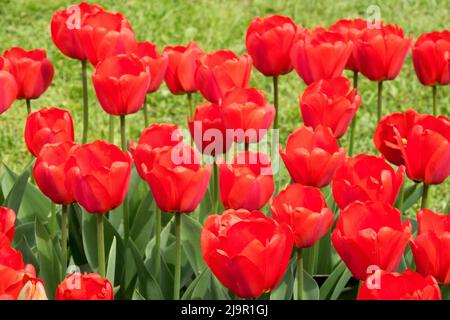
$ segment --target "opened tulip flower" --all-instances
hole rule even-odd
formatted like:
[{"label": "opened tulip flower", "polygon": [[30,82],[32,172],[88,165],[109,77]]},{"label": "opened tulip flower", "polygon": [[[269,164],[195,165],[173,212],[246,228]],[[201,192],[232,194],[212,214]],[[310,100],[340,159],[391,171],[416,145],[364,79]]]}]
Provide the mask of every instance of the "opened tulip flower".
[{"label": "opened tulip flower", "polygon": [[305,125],[316,128],[319,124],[330,128],[336,138],[341,138],[345,133],[348,127],[356,113],[361,103],[361,95],[356,93],[356,88],[351,89],[351,82],[346,78],[341,77],[332,79],[316,81],[309,85],[299,99],[302,117]]},{"label": "opened tulip flower", "polygon": [[148,68],[150,75],[151,80],[147,91],[149,93],[156,92],[164,80],[168,64],[168,59],[167,55],[160,54],[158,53],[156,45],[151,42],[147,41],[148,42],[138,42],[135,54],[137,55]]},{"label": "opened tulip flower", "polygon": [[100,275],[93,273],[81,273],[77,272],[69,275],[59,284],[56,290],[56,300],[114,300],[114,293],[112,285],[106,278],[102,278]]},{"label": "opened tulip flower", "polygon": [[303,79],[306,84],[310,84],[315,81],[322,79],[327,79],[340,77],[352,52],[353,44],[347,41],[342,34],[334,32],[319,27],[312,30],[297,30],[297,34],[291,50],[291,60],[294,67],[299,76]]},{"label": "opened tulip flower", "polygon": [[264,94],[259,90],[252,88],[234,88],[225,95],[221,103],[221,108],[225,125],[227,129],[233,129],[235,142],[255,143],[259,142],[267,132],[274,120],[275,114],[275,109],[273,105],[267,103]]},{"label": "opened tulip flower", "polygon": [[289,185],[270,201],[270,206],[273,218],[279,223],[285,223],[290,226],[294,234],[295,246],[298,248],[307,248],[313,246],[319,239],[323,237],[333,224],[334,218],[333,212],[328,207],[320,189],[314,187],[304,186],[297,183]]},{"label": "opened tulip flower", "polygon": [[203,97],[211,102],[219,102],[219,99],[223,98],[228,91],[234,88],[244,88],[248,86],[250,78],[252,65],[252,60],[250,56],[244,53],[240,58],[233,52],[229,50],[219,50],[201,56],[198,60],[198,69],[196,75],[196,84]]},{"label": "opened tulip flower", "polygon": [[399,136],[403,144],[407,142],[407,138],[412,128],[420,115],[413,109],[408,109],[407,111],[403,112],[392,113],[383,117],[376,127],[373,137],[373,140],[376,147],[386,160],[397,166],[404,165],[405,163],[400,147],[398,145],[398,139],[395,137]]},{"label": "opened tulip flower", "polygon": [[8,60],[0,56],[0,115],[6,111],[12,104],[16,98],[18,93],[18,87],[16,81],[14,77],[10,72],[10,64]]},{"label": "opened tulip flower", "polygon": [[277,285],[283,276],[287,268],[293,247],[293,239],[292,232],[287,224],[279,224],[274,220],[257,211],[250,212],[246,210],[228,210],[220,215],[210,215],[204,224],[201,235],[201,245],[204,260],[212,272],[223,285],[239,297],[244,298],[258,297],[265,292],[271,292]]},{"label": "opened tulip flower", "polygon": [[5,207],[0,207],[0,235],[2,235],[6,237],[9,241],[10,242],[12,242],[14,236],[15,228],[16,215],[14,211],[12,209]]},{"label": "opened tulip flower", "polygon": [[446,285],[450,284],[450,223],[450,214],[435,213],[427,209],[423,209],[418,212],[417,217],[417,221],[419,226],[418,235],[410,244],[417,270],[421,275],[432,275],[438,281]]},{"label": "opened tulip flower", "polygon": [[402,223],[400,211],[386,203],[369,201],[365,202],[356,201],[347,206],[345,209],[341,210],[336,226],[332,233],[332,243],[335,249],[355,278],[359,280],[364,280],[376,270],[380,269],[391,272],[396,271],[406,246],[411,237],[412,228],[408,220]]},{"label": "opened tulip flower", "polygon": [[360,300],[442,300],[441,290],[435,279],[431,276],[427,276],[425,277],[409,269],[402,273],[388,272],[382,270],[376,271],[378,274],[372,277],[379,276],[378,280],[367,280],[363,282],[359,291],[357,299]]},{"label": "opened tulip flower", "polygon": [[318,187],[323,187],[329,184],[337,168],[343,164],[346,154],[345,149],[340,147],[330,128],[319,125],[314,129],[310,127],[301,126],[288,136],[284,153],[280,146],[280,155],[293,181],[304,185]]},{"label": "opened tulip flower", "polygon": [[70,114],[67,110],[61,109],[54,107],[45,107],[37,111],[31,113],[27,118],[25,129],[25,142],[29,151],[33,156],[37,157],[44,146],[48,144],[67,142],[74,142],[74,130],[72,118]]}]

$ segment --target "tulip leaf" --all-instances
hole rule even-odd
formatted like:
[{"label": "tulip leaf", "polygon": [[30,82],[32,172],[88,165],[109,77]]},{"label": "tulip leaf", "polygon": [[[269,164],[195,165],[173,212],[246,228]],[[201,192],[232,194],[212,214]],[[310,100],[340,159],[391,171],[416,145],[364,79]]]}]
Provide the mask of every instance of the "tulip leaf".
[{"label": "tulip leaf", "polygon": [[[317,283],[310,274],[305,271],[303,271],[303,299],[306,300],[319,300],[320,293],[319,292],[319,287]],[[295,301],[297,298],[297,287],[298,283],[297,278],[295,278],[293,288],[293,294]]]},{"label": "tulip leaf", "polygon": [[341,260],[336,267],[323,284],[320,288],[320,299],[323,300],[327,299],[330,294],[344,272],[347,269],[345,263]]},{"label": "tulip leaf", "polygon": [[132,221],[130,232],[130,237],[132,238],[139,250],[142,250],[145,246],[150,240],[152,236],[154,228],[155,222],[155,206],[150,192],[147,192],[145,196],[142,200]]},{"label": "tulip leaf", "polygon": [[13,187],[9,193],[5,201],[5,205],[10,208],[15,212],[18,213],[21,205],[22,199],[24,195],[30,174],[29,170],[27,169],[20,175]]},{"label": "tulip leaf", "polygon": [[347,269],[346,268],[344,272],[341,276],[338,282],[337,282],[333,292],[330,298],[332,300],[337,300],[341,294],[344,290],[348,282],[352,276],[351,272]]},{"label": "tulip leaf", "polygon": [[69,240],[70,252],[75,264],[81,266],[88,264],[84,250],[83,243],[82,218],[82,210],[78,204],[73,203],[68,206],[69,228]]},{"label": "tulip leaf", "polygon": [[402,211],[405,212],[411,208],[421,197],[423,188],[422,184],[416,183],[414,183],[414,184],[406,188],[405,187],[403,205]]},{"label": "tulip leaf", "polygon": [[112,244],[110,248],[107,266],[107,269],[106,276],[112,285],[114,285],[115,281],[116,259],[117,254],[116,243],[116,237],[114,237],[113,240]]},{"label": "tulip leaf", "polygon": [[96,223],[97,217],[92,214],[83,213],[82,218],[82,225],[83,245],[84,251],[89,265],[92,271],[98,271],[98,254],[96,229],[97,227]]},{"label": "tulip leaf", "polygon": [[202,271],[189,285],[186,290],[181,299],[184,300],[198,300],[202,299],[215,300],[229,300],[230,298],[227,291],[213,275],[208,267],[205,267]]},{"label": "tulip leaf", "polygon": [[143,296],[138,290],[139,289],[135,289],[134,294],[133,292],[132,300],[146,300]]},{"label": "tulip leaf", "polygon": [[294,277],[293,273],[294,273],[295,258],[290,260],[291,261],[283,277],[275,289],[271,292],[270,296],[270,300],[290,300],[292,299],[293,291]]},{"label": "tulip leaf", "polygon": [[190,264],[196,275],[199,275],[206,266],[202,256],[201,243],[200,239],[202,227],[199,222],[194,219],[188,215],[184,214],[181,217],[181,233],[182,243],[183,249]]},{"label": "tulip leaf", "polygon": [[22,241],[24,238],[32,248],[35,244],[35,222],[31,222],[21,223],[18,220],[16,223],[14,239],[12,245],[14,248],[18,245],[17,243]]},{"label": "tulip leaf", "polygon": [[[25,236],[14,246],[14,247],[22,253],[24,263],[27,264],[32,264],[35,268],[37,273],[39,274],[39,264],[38,260],[35,255],[34,255],[30,246],[29,245],[27,240]],[[34,227],[33,230],[34,232]]]}]

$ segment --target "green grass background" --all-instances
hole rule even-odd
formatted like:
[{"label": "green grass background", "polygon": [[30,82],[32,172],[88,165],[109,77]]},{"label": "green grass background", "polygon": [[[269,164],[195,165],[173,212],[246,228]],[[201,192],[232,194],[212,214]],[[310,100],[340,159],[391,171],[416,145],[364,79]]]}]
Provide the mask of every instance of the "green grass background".
[{"label": "green grass background", "polygon": [[[193,39],[206,51],[228,48],[241,55],[245,50],[245,34],[248,24],[254,16],[276,13],[291,16],[295,22],[309,28],[319,25],[327,26],[341,18],[368,17],[367,10],[369,5],[376,4],[381,8],[381,19],[388,23],[395,23],[402,27],[406,34],[414,34],[415,38],[423,32],[449,28],[450,0],[337,1],[306,1],[296,0],[282,1],[242,0],[223,1],[203,0],[180,1],[170,0],[100,0],[96,2],[108,10],[122,12],[129,18],[139,40],[151,40],[161,48],[166,45],[184,44]],[[52,85],[40,99],[32,102],[32,110],[49,105],[66,108],[71,112],[75,122],[77,138],[81,138],[81,124],[82,110],[80,62],[64,57],[53,44],[50,38],[50,21],[53,12],[75,2],[64,0],[0,0],[0,13],[2,24],[0,31],[0,50],[4,51],[13,45],[28,48],[45,48],[55,67],[55,75]],[[421,112],[431,112],[431,89],[420,85],[415,75],[409,55],[398,78],[384,85],[384,114],[413,108]],[[24,101],[16,101],[9,111],[0,116],[0,150],[2,162],[20,172],[31,159],[22,140],[26,114]],[[306,87],[296,73],[292,73],[280,79],[280,103],[281,143],[285,141],[288,134],[301,123],[298,101],[298,96]],[[376,84],[360,78],[360,91],[364,98],[359,112],[358,129],[355,148],[357,153],[376,153],[371,137],[376,123]],[[172,122],[185,126],[187,107],[185,96],[172,96],[164,84],[159,91],[150,97],[151,109],[151,121]],[[90,139],[106,139],[108,131],[108,118],[97,103],[90,81]],[[432,188],[432,209],[443,211],[448,202],[450,191],[450,181]],[[441,113],[450,116],[450,86],[438,87],[438,103]],[[265,91],[270,102],[272,97],[272,81],[253,70],[252,85]],[[136,140],[144,126],[142,114],[128,116],[129,136]],[[344,146],[348,145],[347,136],[341,140]],[[116,130],[116,144],[120,133]],[[200,102],[200,96],[195,96],[196,102]]]}]

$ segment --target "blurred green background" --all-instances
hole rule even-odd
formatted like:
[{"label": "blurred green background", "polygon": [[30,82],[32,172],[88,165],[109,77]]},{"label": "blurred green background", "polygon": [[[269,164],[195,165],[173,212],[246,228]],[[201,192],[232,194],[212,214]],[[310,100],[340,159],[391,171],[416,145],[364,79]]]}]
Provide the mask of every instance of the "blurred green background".
[{"label": "blurred green background", "polygon": [[[423,32],[449,28],[450,0],[335,1],[303,1],[299,0],[279,1],[245,0],[220,1],[206,0],[178,1],[172,0],[98,0],[98,4],[111,11],[120,11],[127,16],[140,40],[151,40],[161,48],[166,45],[184,44],[193,39],[206,51],[227,48],[240,54],[246,51],[244,39],[247,26],[253,17],[276,13],[291,16],[295,22],[307,27],[327,26],[341,18],[369,17],[367,10],[370,5],[378,5],[381,11],[381,19],[388,23],[395,23],[402,27],[406,34],[413,34],[416,39]],[[2,52],[12,46],[20,46],[26,49],[45,48],[55,67],[55,75],[52,85],[40,99],[32,102],[32,110],[49,105],[66,108],[71,112],[75,122],[77,138],[81,139],[81,119],[82,115],[80,62],[67,58],[60,53],[51,41],[49,27],[53,12],[75,2],[65,0],[0,0],[0,14],[3,23],[0,32],[0,48]],[[416,78],[409,55],[398,79],[384,84],[384,113],[414,108],[420,112],[431,112],[431,88],[421,86]],[[16,101],[10,109],[0,117],[0,148],[2,161],[16,171],[21,171],[31,159],[23,140],[23,131],[26,115],[25,101]],[[298,101],[298,96],[306,87],[296,73],[292,73],[280,79],[280,102],[281,144],[285,141],[288,134],[301,123]],[[376,84],[360,78],[360,89],[363,99],[359,115],[355,153],[377,153],[371,140],[376,121]],[[151,122],[173,122],[186,127],[187,104],[185,96],[172,96],[164,84],[159,91],[150,97],[150,108]],[[108,132],[108,117],[99,106],[90,83],[91,126],[89,140],[106,139]],[[432,209],[443,211],[449,201],[450,185],[449,178],[446,183],[432,188]],[[272,80],[262,76],[253,69],[251,85],[267,92],[268,101],[272,101]],[[438,104],[441,114],[450,115],[450,86],[438,87]],[[136,139],[144,127],[142,113],[129,116],[129,137]],[[341,144],[348,146],[348,140],[344,137]],[[201,102],[200,96],[195,96],[195,102]],[[117,129],[116,138],[118,143],[119,133]]]}]

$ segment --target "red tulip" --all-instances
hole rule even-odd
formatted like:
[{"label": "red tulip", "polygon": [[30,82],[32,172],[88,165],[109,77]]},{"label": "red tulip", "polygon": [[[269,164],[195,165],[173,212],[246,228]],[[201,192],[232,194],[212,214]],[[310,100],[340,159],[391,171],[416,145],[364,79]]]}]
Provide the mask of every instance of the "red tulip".
[{"label": "red tulip", "polygon": [[146,181],[149,185],[157,205],[164,212],[190,213],[196,209],[206,192],[210,180],[211,170],[210,166],[201,167],[199,157],[191,147],[186,145],[181,144],[174,147],[169,147],[161,148],[153,154],[154,158],[147,158],[141,165],[141,170]]},{"label": "red tulip", "polygon": [[54,107],[45,107],[37,111],[33,112],[28,115],[25,127],[25,142],[29,151],[33,156],[37,157],[44,146],[48,144],[67,142],[74,142],[74,130],[72,118],[70,114],[67,110],[61,109]]},{"label": "red tulip", "polygon": [[234,140],[238,142],[254,143],[259,142],[264,136],[270,127],[275,117],[275,109],[273,105],[267,103],[264,94],[256,89],[252,88],[234,88],[225,95],[221,104],[224,122],[227,129],[234,129]]},{"label": "red tulip", "polygon": [[233,52],[229,50],[219,50],[207,54],[199,58],[198,63],[198,69],[195,77],[197,86],[203,97],[212,102],[218,102],[230,90],[237,87],[239,88],[243,88],[247,87],[250,79],[252,64],[252,60],[250,56],[244,53],[240,58]]},{"label": "red tulip", "polygon": [[127,19],[120,13],[115,13],[104,11],[99,11],[85,17],[81,26],[80,34],[82,43],[87,57],[94,67],[99,62],[110,56],[121,54],[127,54],[136,51],[136,40],[135,35]]},{"label": "red tulip", "polygon": [[445,85],[450,83],[449,59],[450,45],[450,30],[445,30],[440,32],[436,31],[424,33],[418,38],[413,47],[412,52],[412,59],[417,76],[420,82],[424,85],[431,86],[439,84],[440,85]]},{"label": "red tulip", "polygon": [[123,115],[135,113],[142,107],[150,82],[150,75],[147,66],[135,55],[124,55],[110,56],[97,64],[95,72],[92,74],[92,78],[96,94],[101,106],[107,114],[118,115]]},{"label": "red tulip", "polygon": [[298,128],[287,138],[285,153],[280,146],[280,155],[293,181],[304,185],[318,187],[324,187],[330,183],[334,173],[339,166],[344,162],[346,153],[344,148],[340,148],[336,139],[329,128],[318,125],[315,129],[308,127],[302,126]]},{"label": "red tulip", "polygon": [[404,165],[405,163],[400,147],[397,144],[397,135],[401,138],[402,142],[405,142],[419,115],[415,110],[410,109],[405,112],[392,113],[383,117],[377,126],[373,136],[373,140],[376,147],[385,158],[388,161],[397,166]]},{"label": "red tulip", "polygon": [[246,47],[248,52],[252,58],[255,68],[266,76],[277,76],[289,73],[293,68],[290,59],[290,52],[297,28],[292,19],[286,16],[278,15],[270,15],[263,18],[255,17],[251,22],[247,30],[246,37]]},{"label": "red tulip", "polygon": [[273,218],[281,224],[285,223],[289,225],[293,231],[295,244],[296,248],[305,248],[313,246],[320,238],[322,238],[331,227],[334,221],[334,217],[333,213],[328,207],[320,189],[313,187],[305,186],[295,183],[289,185],[270,201],[270,206]]},{"label": "red tulip", "polygon": [[27,51],[21,48],[15,47],[4,52],[3,57],[9,60],[10,66],[10,72],[15,78],[18,88],[17,99],[37,99],[45,92],[50,85],[52,81],[54,73],[54,69],[52,63],[47,57],[45,50],[38,49]]},{"label": "red tulip", "polygon": [[343,136],[356,113],[361,103],[361,95],[356,93],[356,88],[351,89],[351,82],[346,78],[341,77],[327,80],[319,80],[309,85],[300,98],[300,107],[303,119],[305,125],[315,128],[319,125],[327,126],[332,130],[335,137],[339,138]]},{"label": "red tulip", "polygon": [[65,169],[66,164],[71,155],[72,150],[76,147],[73,142],[69,141],[63,143],[46,145],[41,151],[36,160],[33,171],[33,175],[37,185],[43,194],[50,198],[54,203],[59,204],[67,205],[73,202],[73,197],[65,185],[66,176]]},{"label": "red tulip", "polygon": [[102,141],[96,141],[91,143],[79,146],[73,149],[65,167],[66,175],[65,185],[76,201],[90,213],[97,214],[103,214],[111,210],[120,206],[124,200],[128,191],[132,162],[131,158],[128,152],[123,152],[115,145]]},{"label": "red tulip", "polygon": [[147,91],[150,93],[157,91],[162,83],[164,79],[166,72],[168,64],[168,57],[165,55],[159,54],[157,50],[156,45],[149,41],[147,42],[137,42],[137,48],[135,53],[149,69],[150,76],[151,80]]},{"label": "red tulip", "polygon": [[0,57],[0,114],[8,110],[16,98],[18,93],[18,87],[16,81],[14,77],[10,72],[10,63],[6,58]]},{"label": "red tulip", "polygon": [[0,238],[2,235],[5,236],[8,240],[9,238],[9,242],[12,242],[14,236],[15,228],[15,224],[16,216],[15,212],[11,209],[6,207],[0,207]]},{"label": "red tulip", "polygon": [[411,241],[410,246],[413,253],[417,271],[424,276],[431,275],[440,282],[446,285],[450,285],[450,215],[447,214],[435,213],[427,209],[423,209],[418,212],[417,217],[419,228],[417,237]]},{"label": "red tulip", "polygon": [[195,42],[189,42],[187,46],[177,46],[173,47],[169,46],[165,47],[162,54],[168,56],[168,64],[165,76],[165,82],[171,93],[176,95],[179,94],[191,93],[198,90],[195,79],[195,75],[197,71],[197,61],[199,57],[203,55],[203,51],[199,48]]},{"label": "red tulip", "polygon": [[232,138],[228,137],[222,114],[221,107],[213,103],[205,102],[198,105],[195,110],[193,121],[188,117],[188,124],[192,138],[193,139],[198,150],[204,154],[213,156],[227,152],[231,146],[232,142]]},{"label": "red tulip", "polygon": [[103,11],[103,8],[97,5],[93,5],[83,2],[77,5],[72,5],[65,9],[54,12],[51,22],[51,37],[53,42],[60,51],[65,55],[71,58],[79,60],[87,60],[87,58],[83,42],[81,38],[81,28],[87,16]]},{"label": "red tulip", "polygon": [[259,296],[263,293],[272,291],[277,285],[287,269],[293,245],[293,239],[292,232],[286,224],[279,224],[274,220],[257,211],[250,212],[246,210],[228,210],[220,215],[216,214],[209,216],[203,227],[201,237],[201,245],[204,260],[213,273],[222,284],[238,296],[243,298]]},{"label": "red tulip", "polygon": [[422,115],[417,121],[406,138],[406,142],[396,135],[397,143],[405,160],[406,172],[410,179],[416,181],[423,181],[426,185],[443,183],[450,173],[450,120],[444,116],[435,117],[430,115]]},{"label": "red tulip", "polygon": [[[333,24],[328,29],[333,32],[340,33],[348,43],[349,42],[355,43],[367,28],[368,21],[358,18],[354,19],[342,19]],[[358,67],[356,51],[356,46],[353,46],[352,54],[350,55],[345,68],[356,72],[359,71]]]},{"label": "red tulip", "polygon": [[274,191],[274,187],[273,174],[271,168],[270,158],[261,153],[255,153],[247,151],[236,155],[229,164],[225,163],[219,164],[220,190],[220,194],[221,200],[225,208],[253,210],[259,210],[268,202]]},{"label": "red tulip", "polygon": [[396,270],[400,261],[404,250],[411,236],[411,226],[408,219],[402,224],[400,211],[386,203],[369,201],[364,203],[357,201],[347,206],[345,209],[341,210],[337,223],[331,238],[333,246],[355,278],[361,280],[365,280],[375,269],[379,269],[392,272]]},{"label": "red tulip", "polygon": [[352,43],[346,41],[344,37],[339,33],[331,32],[319,27],[313,30],[301,30],[297,32],[297,35],[291,50],[291,58],[292,64],[299,76],[308,84],[321,79],[335,78],[341,76],[347,62],[352,52]]},{"label": "red tulip", "polygon": [[394,272],[388,272],[380,270],[379,273],[379,287],[376,287],[368,281],[363,282],[359,291],[357,299],[360,300],[441,300],[441,291],[435,279],[430,276],[424,277],[417,273],[411,270],[405,270],[402,274]]},{"label": "red tulip", "polygon": [[59,284],[56,290],[56,300],[114,300],[114,292],[111,283],[106,278],[102,278],[100,275],[93,273],[86,273],[82,274],[77,272],[69,275]]},{"label": "red tulip", "polygon": [[356,59],[359,71],[370,80],[377,81],[391,80],[397,77],[405,59],[408,54],[412,41],[412,37],[405,37],[402,29],[395,25],[385,25],[378,28],[366,29],[355,43],[356,49]]}]

